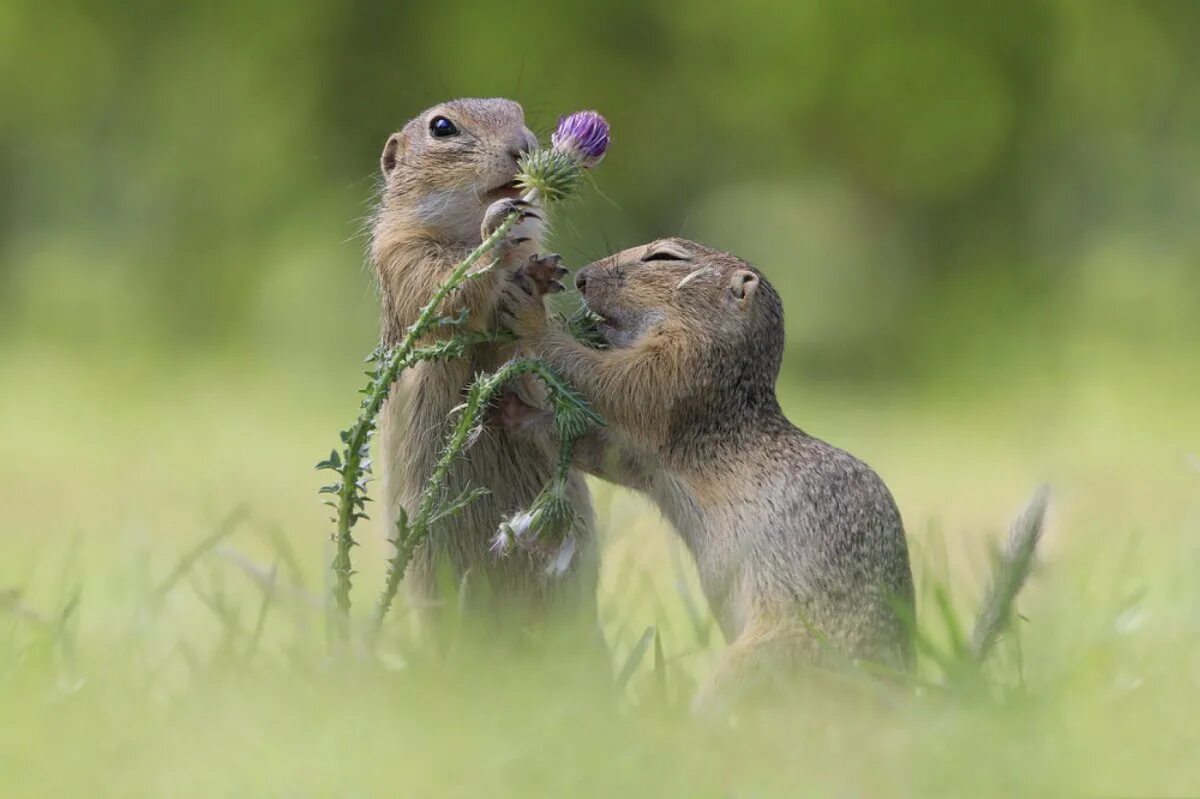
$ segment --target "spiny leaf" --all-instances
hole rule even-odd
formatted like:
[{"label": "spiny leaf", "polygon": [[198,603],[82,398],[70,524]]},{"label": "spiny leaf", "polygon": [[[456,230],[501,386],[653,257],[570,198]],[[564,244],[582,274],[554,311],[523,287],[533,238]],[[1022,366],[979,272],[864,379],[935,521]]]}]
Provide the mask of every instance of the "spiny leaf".
[{"label": "spiny leaf", "polygon": [[427,523],[431,526],[458,513],[473,501],[489,494],[489,490],[484,487],[467,487],[455,500],[441,505],[430,517]]}]

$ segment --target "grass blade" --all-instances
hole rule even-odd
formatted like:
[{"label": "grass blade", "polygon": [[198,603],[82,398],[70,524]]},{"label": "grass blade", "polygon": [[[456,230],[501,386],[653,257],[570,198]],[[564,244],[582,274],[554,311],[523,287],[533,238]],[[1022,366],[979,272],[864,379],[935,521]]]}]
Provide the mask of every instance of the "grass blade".
[{"label": "grass blade", "polygon": [[259,610],[250,640],[247,645],[244,657],[247,661],[251,660],[257,652],[265,626],[266,619],[270,608],[273,604],[275,596],[275,583],[279,564],[276,560],[272,565],[268,578],[263,587],[263,595]]},{"label": "grass blade", "polygon": [[1041,485],[1036,491],[1029,504],[1013,524],[1004,552],[999,560],[973,632],[970,650],[972,657],[979,662],[983,661],[1010,620],[1013,605],[1032,568],[1036,546],[1041,536],[1050,493],[1049,485]]},{"label": "grass blade", "polygon": [[159,609],[166,596],[203,556],[234,531],[247,515],[245,506],[239,506],[229,513],[217,527],[215,531],[182,556],[165,579],[151,591],[149,601],[153,610]]},{"label": "grass blade", "polygon": [[618,690],[624,690],[632,676],[637,669],[657,634],[655,625],[650,625],[645,629],[624,663],[617,677],[616,681]]}]

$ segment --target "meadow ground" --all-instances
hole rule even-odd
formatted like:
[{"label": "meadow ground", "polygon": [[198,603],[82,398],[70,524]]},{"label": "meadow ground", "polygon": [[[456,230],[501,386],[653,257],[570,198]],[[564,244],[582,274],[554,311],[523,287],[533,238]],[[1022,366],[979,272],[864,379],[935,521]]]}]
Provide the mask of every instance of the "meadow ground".
[{"label": "meadow ground", "polygon": [[[252,363],[205,357],[167,369],[160,360],[76,357],[47,348],[0,350],[0,796],[387,796],[1196,795],[1200,790],[1200,432],[1194,381],[1148,361],[1125,363],[1101,380],[1082,370],[1052,379],[979,381],[955,390],[888,392],[800,384],[786,386],[784,405],[797,424],[862,456],[887,479],[905,516],[914,552],[921,629],[943,650],[953,646],[946,616],[967,627],[988,574],[988,550],[1040,480],[1053,483],[1055,493],[1041,565],[1019,603],[1022,619],[982,674],[946,674],[933,656],[922,657],[919,688],[882,687],[861,677],[815,681],[768,708],[750,709],[723,724],[698,723],[686,714],[688,696],[720,647],[683,551],[650,506],[623,492],[596,485],[605,552],[600,604],[614,672],[623,671],[619,697],[579,676],[577,648],[548,641],[543,658],[501,655],[463,633],[435,647],[413,645],[401,612],[374,657],[362,651],[330,655],[322,606],[329,526],[315,493],[322,476],[312,469],[354,411],[355,364],[333,371],[305,362]],[[367,612],[383,579],[382,530],[367,528],[356,553],[358,610]]]}]

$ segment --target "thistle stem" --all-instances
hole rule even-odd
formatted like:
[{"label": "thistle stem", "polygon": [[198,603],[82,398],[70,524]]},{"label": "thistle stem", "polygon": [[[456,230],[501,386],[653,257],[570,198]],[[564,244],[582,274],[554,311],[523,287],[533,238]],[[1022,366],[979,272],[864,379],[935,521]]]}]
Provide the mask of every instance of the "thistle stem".
[{"label": "thistle stem", "polygon": [[368,457],[370,438],[376,427],[376,418],[393,384],[400,372],[422,358],[415,357],[416,343],[438,323],[441,306],[449,294],[471,278],[485,273],[487,269],[471,274],[470,270],[501,241],[517,221],[520,213],[514,212],[456,266],[422,309],[402,341],[384,354],[367,389],[357,420],[341,437],[345,446],[340,464],[331,458],[331,467],[342,474],[336,502],[336,551],[331,566],[335,578],[333,592],[336,609],[342,622],[337,625],[343,638],[347,632],[345,622],[350,610],[353,569],[349,552],[356,544],[351,529],[359,519],[364,517],[363,507],[366,500],[363,481],[364,463]]},{"label": "thistle stem", "polygon": [[[456,459],[464,449],[482,410],[505,384],[521,375],[534,374],[542,380],[551,394],[556,415],[579,413],[589,422],[603,424],[602,420],[542,361],[531,358],[510,360],[493,373],[479,375],[470,386],[466,401],[437,462],[428,479],[416,517],[397,531],[394,554],[390,562],[385,587],[378,604],[372,633],[377,633],[389,609],[415,550],[428,536],[431,518],[438,514],[442,488]],[[574,439],[563,439],[555,479],[564,481],[569,470]],[[577,422],[570,426],[577,429],[583,427]],[[463,495],[472,493],[470,488]]]}]

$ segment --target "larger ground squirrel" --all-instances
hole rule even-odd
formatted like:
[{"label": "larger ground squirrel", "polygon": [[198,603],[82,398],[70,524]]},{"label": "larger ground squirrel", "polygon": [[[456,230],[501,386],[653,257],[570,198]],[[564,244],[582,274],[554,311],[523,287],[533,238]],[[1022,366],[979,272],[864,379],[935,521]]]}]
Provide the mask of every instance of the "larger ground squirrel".
[{"label": "larger ground squirrel", "polygon": [[[774,391],[785,342],[780,296],[757,270],[732,255],[677,238],[630,249],[581,269],[575,281],[590,310],[602,318],[598,328],[608,348],[587,347],[546,318],[540,297],[562,269],[519,270],[506,288],[503,316],[531,353],[544,359],[582,394],[609,423],[577,444],[577,465],[588,472],[648,494],[681,535],[695,559],[702,587],[730,645],[707,692],[722,692],[729,683],[742,684],[766,662],[826,660],[833,651],[903,669],[911,663],[910,637],[900,616],[912,613],[914,594],[905,534],[895,501],[878,475],[861,460],[796,428],[783,414]],[[553,429],[543,413],[526,407],[511,409],[512,396],[500,414],[504,426],[545,444]]]},{"label": "larger ground squirrel", "polygon": [[[502,99],[460,99],[430,108],[388,139],[381,157],[382,189],[369,247],[382,297],[382,343],[396,343],[449,272],[514,209],[524,214],[498,249],[495,273],[469,282],[446,310],[451,315],[466,307],[472,328],[493,327],[498,291],[508,273],[539,245],[545,226],[539,211],[519,201],[514,183],[520,155],[537,144],[517,103]],[[456,585],[466,576],[487,581],[486,601],[490,608],[512,608],[535,613],[594,602],[597,566],[588,493],[581,474],[572,476],[569,492],[578,514],[575,533],[580,546],[569,574],[548,578],[543,565],[529,558],[495,559],[487,549],[502,517],[529,506],[554,471],[554,455],[497,430],[481,437],[455,467],[447,491],[453,497],[469,484],[491,491],[447,522],[436,525],[411,565],[408,584],[418,600],[433,599],[443,576]],[[412,514],[445,439],[448,414],[463,401],[464,389],[478,371],[491,371],[511,356],[511,346],[491,344],[474,347],[468,358],[420,364],[408,371],[387,402],[382,413],[380,458],[385,488],[385,512],[390,535],[400,507]]]}]

